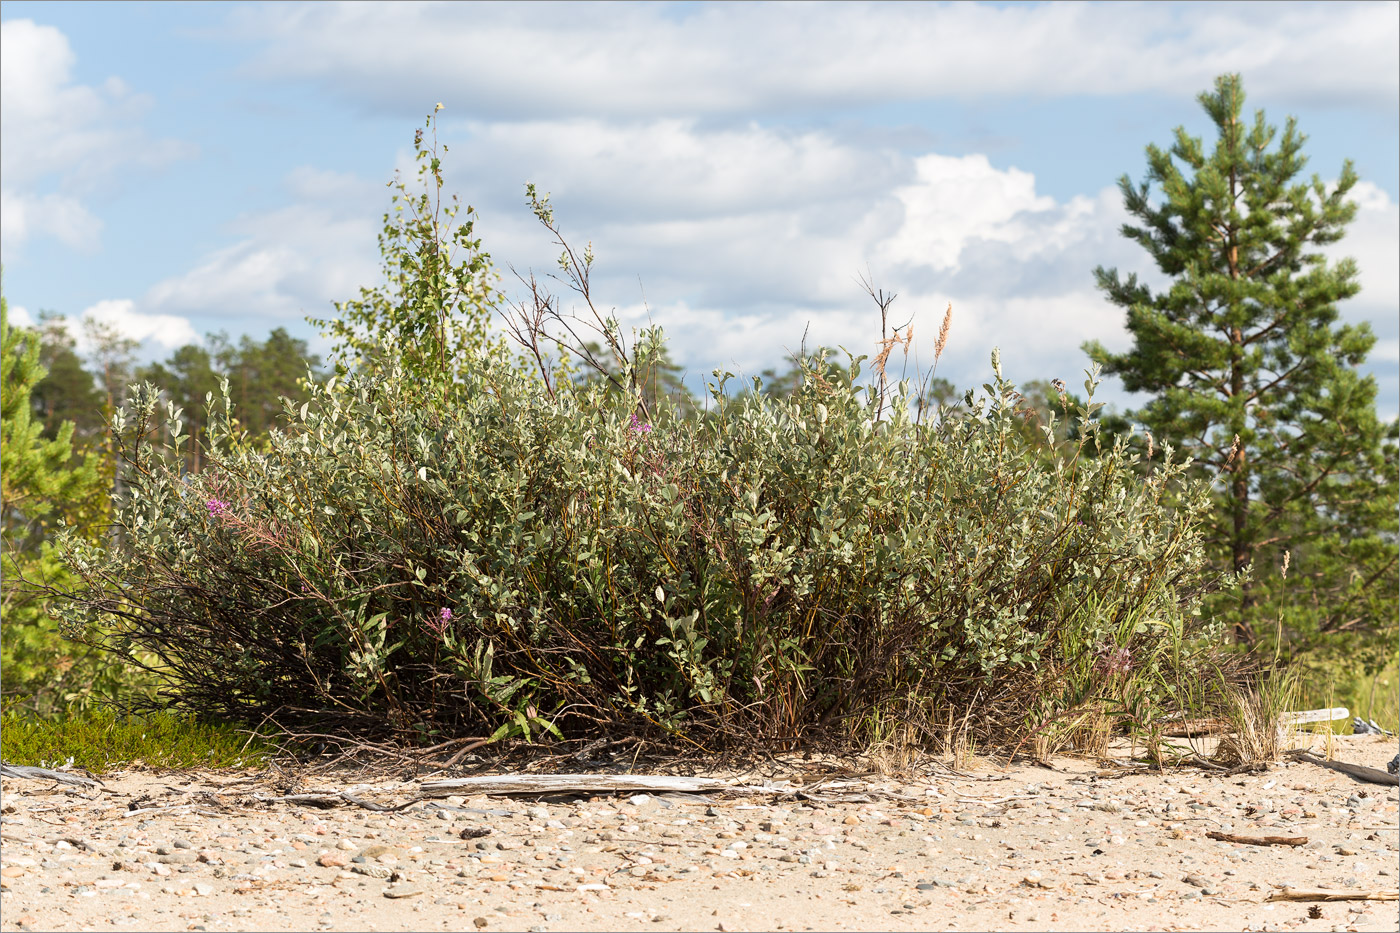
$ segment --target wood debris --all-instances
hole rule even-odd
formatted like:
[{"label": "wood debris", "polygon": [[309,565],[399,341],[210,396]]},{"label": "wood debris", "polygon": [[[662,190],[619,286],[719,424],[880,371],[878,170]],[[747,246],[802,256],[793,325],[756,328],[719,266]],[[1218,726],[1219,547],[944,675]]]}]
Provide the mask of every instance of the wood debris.
[{"label": "wood debris", "polygon": [[662,775],[550,774],[512,774],[448,779],[425,782],[420,787],[425,796],[443,796],[456,794],[523,795],[564,793],[673,792],[704,793],[736,789],[736,785],[729,781],[711,778]]},{"label": "wood debris", "polygon": [[1210,839],[1240,844],[1245,844],[1265,846],[1290,846],[1295,847],[1305,845],[1308,841],[1308,837],[1304,836],[1294,837],[1276,835],[1253,837],[1214,831],[1210,831],[1205,834]]},{"label": "wood debris", "polygon": [[1400,900],[1400,891],[1390,890],[1341,890],[1329,889],[1287,888],[1272,892],[1266,900],[1309,901],[1349,901],[1353,900],[1378,901],[1391,901]]},{"label": "wood debris", "polygon": [[1337,761],[1330,761],[1320,758],[1305,751],[1289,753],[1294,758],[1346,774],[1358,780],[1387,786],[1400,786],[1400,775],[1388,773],[1379,769]]},{"label": "wood debris", "polygon": [[65,771],[18,765],[0,763],[0,776],[34,780],[51,780],[70,785],[80,786],[103,787],[102,782],[96,779]]}]

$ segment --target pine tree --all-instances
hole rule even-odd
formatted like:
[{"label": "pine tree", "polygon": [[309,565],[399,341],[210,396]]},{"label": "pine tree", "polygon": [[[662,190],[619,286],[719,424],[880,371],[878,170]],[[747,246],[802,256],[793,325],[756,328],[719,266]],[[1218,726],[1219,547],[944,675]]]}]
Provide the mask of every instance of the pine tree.
[{"label": "pine tree", "polygon": [[[208,407],[207,396],[219,396],[222,373],[215,369],[215,361],[208,350],[196,344],[190,344],[177,348],[166,361],[152,363],[138,370],[136,379],[156,385],[174,405],[181,409],[185,429],[191,438],[199,438],[208,428]],[[201,469],[203,444],[191,443],[184,446],[187,469],[196,473]],[[240,417],[244,414],[240,406],[238,413]]]},{"label": "pine tree", "polygon": [[74,426],[71,422],[61,424],[52,439],[43,437],[44,423],[33,416],[32,391],[48,374],[40,362],[41,344],[38,332],[9,326],[7,305],[0,295],[0,497],[6,548],[30,549],[31,543],[50,529],[56,518],[74,519],[73,505],[84,500],[98,480],[95,463],[91,459],[75,467],[70,464]]},{"label": "pine tree", "polygon": [[73,436],[75,448],[80,448],[100,441],[107,431],[104,416],[104,395],[76,352],[76,343],[63,316],[41,311],[39,315],[41,348],[39,361],[48,374],[34,386],[31,399],[35,412],[44,421],[43,436],[54,440],[62,423],[72,422],[75,428]]},{"label": "pine tree", "polygon": [[48,594],[34,584],[63,587],[73,582],[48,541],[59,519],[97,534],[94,503],[103,499],[107,487],[98,469],[97,456],[90,454],[75,464],[72,449],[73,423],[64,421],[51,439],[43,436],[44,423],[36,418],[31,393],[47,374],[40,362],[41,342],[39,332],[10,327],[6,301],[0,294],[0,518],[0,574],[4,574],[0,595],[0,669],[7,705],[19,698],[36,711],[51,712],[63,704],[90,699],[94,691],[108,690],[125,675],[121,663],[61,638]]},{"label": "pine tree", "polygon": [[1135,187],[1126,175],[1119,181],[1126,208],[1139,223],[1125,225],[1121,233],[1145,249],[1172,284],[1161,292],[1114,269],[1095,269],[1096,282],[1113,303],[1125,309],[1134,346],[1123,354],[1109,353],[1095,341],[1084,348],[1130,391],[1153,396],[1143,408],[1129,414],[1156,438],[1195,458],[1200,472],[1215,481],[1219,501],[1209,538],[1222,571],[1253,574],[1214,607],[1238,640],[1260,648],[1276,628],[1300,650],[1331,640],[1355,649],[1367,642],[1352,635],[1393,631],[1396,618],[1397,562],[1396,426],[1377,419],[1375,381],[1356,370],[1376,341],[1368,325],[1339,324],[1338,303],[1359,293],[1356,262],[1348,258],[1330,263],[1318,250],[1341,239],[1358,208],[1346,198],[1359,178],[1348,160],[1334,184],[1297,180],[1306,163],[1303,137],[1290,117],[1281,136],[1259,110],[1250,125],[1241,117],[1245,96],[1239,75],[1225,75],[1198,98],[1219,134],[1211,153],[1179,127],[1170,150],[1147,147],[1148,180]]}]

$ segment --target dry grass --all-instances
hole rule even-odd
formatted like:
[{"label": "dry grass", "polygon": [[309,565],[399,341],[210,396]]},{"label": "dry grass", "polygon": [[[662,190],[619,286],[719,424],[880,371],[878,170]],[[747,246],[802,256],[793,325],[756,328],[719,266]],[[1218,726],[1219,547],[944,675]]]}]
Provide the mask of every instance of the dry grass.
[{"label": "dry grass", "polygon": [[1287,748],[1290,740],[1288,731],[1280,726],[1283,714],[1294,708],[1299,695],[1299,686],[1296,672],[1274,669],[1259,674],[1242,684],[1225,685],[1222,691],[1226,704],[1224,717],[1230,726],[1229,733],[1220,740],[1213,757],[1221,764],[1239,766],[1266,763],[1279,759]]}]

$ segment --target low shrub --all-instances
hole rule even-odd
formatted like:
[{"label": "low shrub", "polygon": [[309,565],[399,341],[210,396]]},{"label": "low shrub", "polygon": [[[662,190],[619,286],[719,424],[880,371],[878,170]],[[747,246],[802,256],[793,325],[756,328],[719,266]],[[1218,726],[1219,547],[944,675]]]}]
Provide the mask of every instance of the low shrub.
[{"label": "low shrub", "polygon": [[228,399],[211,414],[205,473],[181,474],[179,411],[165,412],[175,450],[153,446],[156,390],[143,386],[118,424],[128,468],[114,512],[119,533],[106,549],[71,536],[65,543],[68,565],[87,584],[68,602],[67,623],[76,634],[95,620],[115,620],[118,651],[157,657],[164,699],[203,714],[394,734],[402,738],[648,731],[708,749],[737,741],[793,742],[821,735],[868,740],[872,724],[896,718],[930,738],[943,711],[957,707],[973,732],[1003,740],[1071,721],[1092,706],[1145,720],[1171,704],[1172,680],[1189,667],[1200,593],[1213,584],[1195,531],[1207,498],[1181,486],[1183,466],[1167,456],[1144,474],[1123,442],[1086,456],[1096,437],[1093,402],[1077,412],[1079,445],[1050,459],[1018,426],[1024,415],[993,354],[994,381],[957,416],[918,425],[906,385],[892,403],[860,385],[860,359],[833,380],[825,352],[805,361],[803,384],[789,396],[730,398],[718,371],[705,415],[642,419],[627,396],[567,384],[547,393],[499,348],[479,348],[453,381],[428,393],[400,373],[336,378],[317,386],[260,453],[230,440]]}]

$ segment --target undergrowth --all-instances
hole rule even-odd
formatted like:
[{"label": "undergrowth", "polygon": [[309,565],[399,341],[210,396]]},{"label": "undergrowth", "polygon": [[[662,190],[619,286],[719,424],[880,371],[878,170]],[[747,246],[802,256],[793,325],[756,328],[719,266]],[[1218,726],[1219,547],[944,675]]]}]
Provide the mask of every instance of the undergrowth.
[{"label": "undergrowth", "polygon": [[179,768],[203,767],[224,768],[261,767],[274,749],[265,739],[239,731],[231,725],[202,721],[191,715],[162,712],[127,717],[107,709],[90,708],[58,718],[43,718],[8,709],[0,718],[0,755],[8,764],[55,767],[68,763],[98,774],[120,767]]}]

